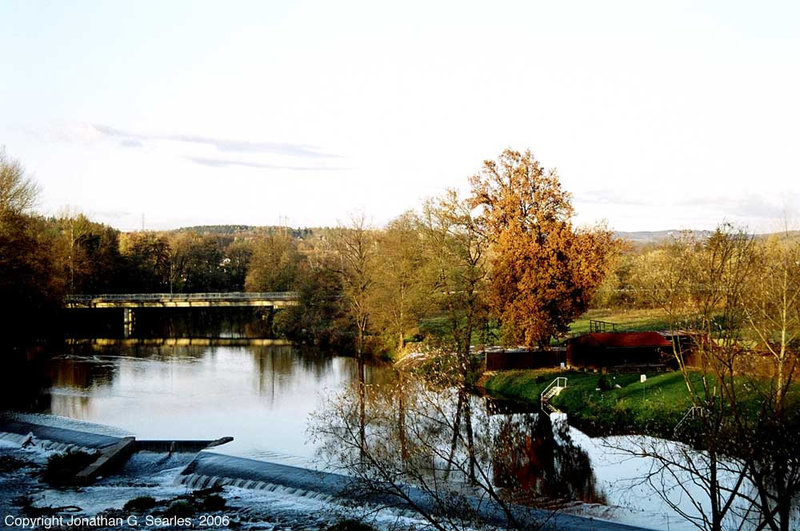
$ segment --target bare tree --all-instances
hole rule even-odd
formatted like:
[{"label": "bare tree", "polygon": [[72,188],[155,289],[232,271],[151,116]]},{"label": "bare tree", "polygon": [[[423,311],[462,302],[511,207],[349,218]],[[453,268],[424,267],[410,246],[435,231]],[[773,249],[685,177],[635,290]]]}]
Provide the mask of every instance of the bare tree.
[{"label": "bare tree", "polygon": [[449,324],[449,333],[444,344],[445,350],[454,353],[456,369],[452,383],[459,391],[451,449],[451,454],[455,453],[458,443],[460,430],[465,430],[470,480],[475,481],[475,452],[469,392],[476,370],[471,353],[473,335],[487,319],[487,306],[484,294],[487,276],[487,260],[488,242],[472,214],[469,204],[458,196],[457,192],[450,190],[441,197],[426,203],[423,214],[423,232],[433,298],[446,316]]},{"label": "bare tree", "polygon": [[797,394],[792,392],[798,368],[798,340],[800,333],[800,242],[791,238],[788,232],[782,235],[775,235],[759,246],[759,258],[755,273],[749,284],[744,304],[745,322],[750,332],[748,339],[755,343],[754,354],[747,359],[741,370],[750,374],[750,392],[757,396],[760,407],[756,415],[737,409],[734,424],[744,442],[741,446],[748,465],[748,477],[757,489],[757,497],[751,501],[760,509],[759,527],[782,531],[791,528],[792,506],[800,493],[800,459],[796,453],[800,442],[800,417]]},{"label": "bare tree", "polygon": [[365,216],[361,214],[352,218],[350,225],[338,227],[331,234],[330,245],[334,255],[332,263],[342,282],[342,293],[349,311],[348,312],[355,324],[357,332],[356,343],[356,353],[359,358],[363,357],[365,337],[369,327],[370,319],[370,298],[373,285],[375,281],[376,253],[376,246],[374,234],[367,225]]},{"label": "bare tree", "polygon": [[[800,463],[795,452],[800,439],[800,419],[797,412],[797,400],[788,393],[796,371],[797,303],[800,292],[800,269],[797,248],[786,243],[760,242],[744,232],[725,225],[705,240],[686,235],[649,254],[650,268],[640,267],[639,285],[655,300],[660,301],[672,324],[675,353],[692,406],[674,434],[685,444],[648,444],[637,449],[639,455],[655,458],[660,465],[648,478],[665,501],[699,528],[721,529],[726,518],[735,517],[752,523],[756,528],[789,529],[792,501],[800,490]],[[673,502],[675,490],[682,491],[695,507],[691,514]],[[698,489],[707,499],[698,498]]]},{"label": "bare tree", "polygon": [[401,353],[405,345],[405,337],[408,332],[415,329],[422,311],[428,306],[429,294],[422,273],[424,263],[423,242],[419,228],[419,220],[415,212],[407,212],[389,222],[387,226],[378,236],[378,252],[377,260],[380,274],[376,276],[375,289],[375,296],[371,298],[373,319],[376,328],[390,342],[395,342],[397,351]]},{"label": "bare tree", "polygon": [[[408,374],[393,385],[367,386],[365,416],[362,420],[360,397],[355,393],[345,392],[331,398],[312,420],[311,432],[321,444],[322,452],[332,466],[341,468],[359,480],[353,493],[357,498],[414,509],[437,530],[460,530],[467,526],[488,523],[514,529],[534,529],[551,517],[551,512],[524,508],[510,503],[512,485],[506,482],[505,489],[496,487],[493,475],[493,463],[509,463],[514,461],[501,455],[511,446],[495,444],[498,437],[490,428],[489,415],[478,415],[480,445],[474,465],[464,449],[452,454],[449,442],[454,433],[460,438],[463,446],[465,435],[454,423],[459,395],[458,389],[436,386],[434,382]],[[512,430],[506,430],[504,442],[510,443],[514,436],[509,436]],[[361,438],[362,421],[366,425],[367,437]],[[526,438],[517,435],[516,445]]]},{"label": "bare tree", "polygon": [[24,169],[19,161],[9,157],[4,147],[0,149],[0,213],[23,214],[35,206],[39,192],[39,188],[34,181],[25,175]]}]

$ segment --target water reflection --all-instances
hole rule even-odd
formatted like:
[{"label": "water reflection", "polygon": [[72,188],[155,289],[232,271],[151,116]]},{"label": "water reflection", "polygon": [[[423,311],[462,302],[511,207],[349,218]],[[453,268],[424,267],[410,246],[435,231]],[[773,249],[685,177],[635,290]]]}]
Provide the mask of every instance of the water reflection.
[{"label": "water reflection", "polygon": [[[185,338],[189,337],[206,338],[274,338],[272,327],[273,312],[267,308],[210,307],[212,308],[139,308],[134,310],[134,323],[131,338]],[[122,308],[103,308],[101,309],[72,309],[65,315],[67,336],[73,338],[124,338]]]},{"label": "water reflection", "polygon": [[[306,441],[306,418],[318,405],[325,390],[340,389],[357,376],[357,364],[353,358],[324,356],[316,352],[299,350],[287,345],[236,347],[121,345],[106,346],[88,344],[72,346],[68,352],[49,358],[40,371],[50,383],[49,401],[18,409],[50,413],[120,427],[142,438],[213,438],[230,435],[236,440],[224,450],[236,455],[307,464],[315,454]],[[379,366],[367,366],[365,376],[369,382],[382,382],[384,369]]]},{"label": "water reflection", "polygon": [[[76,342],[59,354],[24,363],[26,370],[41,382],[39,388],[48,390],[44,400],[27,401],[13,408],[49,413],[118,427],[142,438],[164,438],[205,439],[231,435],[236,440],[222,449],[229,454],[305,466],[316,466],[320,448],[334,449],[343,464],[346,452],[355,449],[355,462],[364,458],[362,450],[377,451],[390,460],[395,479],[408,478],[414,470],[423,481],[446,482],[472,494],[480,484],[496,490],[499,501],[539,501],[543,497],[597,501],[604,499],[596,488],[588,457],[562,433],[555,434],[548,418],[537,411],[521,410],[515,404],[484,400],[459,388],[438,386],[409,375],[399,376],[387,366],[358,362],[355,358],[336,356],[286,345],[214,346],[150,344],[146,342],[119,341],[106,344]],[[308,419],[312,414],[332,425],[353,427],[357,445],[348,447],[336,439],[309,439]],[[332,395],[343,400],[331,411]]]},{"label": "water reflection", "polygon": [[554,500],[563,502],[575,500],[602,502],[605,496],[599,492],[588,455],[571,440],[565,426],[554,429],[548,416],[538,411],[516,412],[511,406],[464,393],[462,389],[437,387],[419,377],[403,373],[391,384],[379,386],[367,385],[361,394],[355,387],[331,397],[313,418],[312,431],[320,447],[320,454],[331,467],[337,467],[363,480],[364,489],[386,492],[389,485],[413,484],[440,505],[436,510],[443,513],[464,515],[463,495],[491,499],[495,510],[511,519],[508,502],[539,504],[546,498],[548,507],[553,507]]},{"label": "water reflection", "polygon": [[51,383],[48,377],[43,358],[39,353],[21,348],[11,348],[2,349],[2,370],[0,370],[0,409],[9,410],[36,411],[47,407],[49,401],[46,392],[50,387]]},{"label": "water reflection", "polygon": [[513,499],[519,502],[533,502],[541,499],[570,501],[575,500],[593,503],[606,503],[605,495],[599,490],[588,454],[572,440],[567,425],[561,422],[551,423],[550,415],[540,412],[534,413],[505,413],[491,419],[493,432],[492,457],[493,480],[497,486],[507,488]]}]

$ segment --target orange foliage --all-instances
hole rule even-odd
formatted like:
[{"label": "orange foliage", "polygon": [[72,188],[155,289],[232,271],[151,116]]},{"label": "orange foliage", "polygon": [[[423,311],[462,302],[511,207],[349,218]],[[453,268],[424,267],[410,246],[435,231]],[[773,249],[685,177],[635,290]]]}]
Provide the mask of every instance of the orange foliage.
[{"label": "orange foliage", "polygon": [[530,153],[505,150],[497,161],[485,161],[482,173],[471,178],[473,206],[484,206],[481,220],[493,244],[491,280],[490,306],[502,323],[506,342],[532,346],[537,345],[546,347],[552,337],[566,333],[570,322],[587,310],[590,299],[608,271],[610,254],[616,244],[610,232],[600,227],[582,230],[574,229],[571,222],[573,211],[570,201],[570,194],[563,190],[555,170],[546,170]]}]

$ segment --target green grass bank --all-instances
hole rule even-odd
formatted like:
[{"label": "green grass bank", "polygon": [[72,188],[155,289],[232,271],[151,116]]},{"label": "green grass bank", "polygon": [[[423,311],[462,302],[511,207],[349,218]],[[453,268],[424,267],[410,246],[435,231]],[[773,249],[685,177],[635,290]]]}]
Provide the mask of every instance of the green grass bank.
[{"label": "green grass bank", "polygon": [[597,308],[589,310],[570,325],[570,334],[581,334],[590,332],[590,320],[598,320],[617,324],[616,330],[636,332],[667,330],[671,327],[668,316],[662,309],[608,309]]},{"label": "green grass bank", "polygon": [[[597,373],[544,369],[536,370],[499,372],[485,375],[479,383],[490,395],[538,403],[541,392],[558,376],[567,377],[567,387],[557,396],[552,399],[551,404],[568,414],[570,423],[591,436],[637,433],[672,438],[675,426],[683,417],[691,405],[683,376],[680,372],[648,374],[645,382],[641,383],[639,374],[602,375]],[[603,391],[598,388],[610,388]]]}]

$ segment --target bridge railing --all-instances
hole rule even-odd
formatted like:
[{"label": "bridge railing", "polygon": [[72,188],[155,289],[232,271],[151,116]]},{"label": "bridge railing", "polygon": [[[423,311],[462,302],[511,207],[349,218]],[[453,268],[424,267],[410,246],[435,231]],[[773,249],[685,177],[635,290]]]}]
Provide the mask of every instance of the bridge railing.
[{"label": "bridge railing", "polygon": [[171,301],[178,302],[182,301],[215,300],[240,301],[247,300],[295,300],[299,298],[299,292],[212,292],[208,293],[178,293],[174,294],[166,293],[117,294],[82,294],[70,295],[66,297],[66,303],[89,303],[94,301],[109,302],[142,301]]}]

